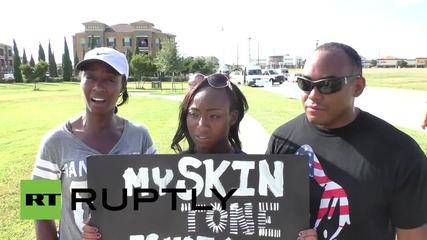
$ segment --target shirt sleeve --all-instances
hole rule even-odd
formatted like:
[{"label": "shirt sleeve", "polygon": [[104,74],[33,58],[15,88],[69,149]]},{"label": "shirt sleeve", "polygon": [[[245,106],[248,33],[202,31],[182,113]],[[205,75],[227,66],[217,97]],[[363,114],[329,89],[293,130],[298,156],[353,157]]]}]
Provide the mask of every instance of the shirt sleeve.
[{"label": "shirt sleeve", "polygon": [[408,155],[406,159],[401,164],[396,175],[395,185],[390,203],[391,211],[391,217],[394,225],[399,228],[406,229],[410,229],[419,227],[427,223],[427,161],[426,156],[421,149]]},{"label": "shirt sleeve", "polygon": [[32,176],[33,179],[38,179],[59,180],[61,177],[61,172],[57,160],[54,147],[49,143],[52,142],[52,134],[48,132],[43,138],[41,142],[37,153]]}]

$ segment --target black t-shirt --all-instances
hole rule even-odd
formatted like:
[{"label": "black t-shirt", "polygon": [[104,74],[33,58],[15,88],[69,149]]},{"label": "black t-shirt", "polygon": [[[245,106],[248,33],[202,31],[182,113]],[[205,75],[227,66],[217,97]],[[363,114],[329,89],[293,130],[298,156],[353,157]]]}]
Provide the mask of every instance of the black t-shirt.
[{"label": "black t-shirt", "polygon": [[309,123],[304,113],[276,129],[272,135],[268,145],[267,154],[309,154],[310,164],[310,226],[316,228],[318,233],[318,239],[373,240],[395,240],[395,227],[406,229],[415,228],[427,223],[427,161],[426,156],[416,142],[410,137],[386,122],[366,112],[360,111],[356,119],[348,125],[338,129],[326,130]]}]

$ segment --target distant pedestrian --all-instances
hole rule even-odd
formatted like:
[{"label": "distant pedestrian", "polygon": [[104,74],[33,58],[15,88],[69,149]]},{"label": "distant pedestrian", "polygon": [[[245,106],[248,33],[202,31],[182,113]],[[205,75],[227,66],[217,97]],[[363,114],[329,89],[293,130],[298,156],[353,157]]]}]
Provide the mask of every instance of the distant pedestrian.
[{"label": "distant pedestrian", "polygon": [[188,82],[188,87],[189,85],[190,89],[197,85],[200,81],[201,82],[205,77],[206,76],[200,73],[195,73],[191,75],[190,76]]},{"label": "distant pedestrian", "polygon": [[426,128],[427,124],[427,109],[426,109],[423,121],[421,124],[421,126],[424,130]]}]

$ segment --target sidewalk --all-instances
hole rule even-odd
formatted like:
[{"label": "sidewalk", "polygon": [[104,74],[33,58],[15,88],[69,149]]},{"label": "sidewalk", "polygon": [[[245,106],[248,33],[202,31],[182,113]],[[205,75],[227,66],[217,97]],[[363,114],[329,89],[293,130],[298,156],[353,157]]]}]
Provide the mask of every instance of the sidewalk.
[{"label": "sidewalk", "polygon": [[[355,99],[355,106],[376,116],[388,122],[393,125],[408,128],[419,131],[426,131],[421,128],[421,122],[424,118],[424,115],[427,110],[427,92],[418,90],[396,89],[391,88],[373,87],[369,85],[365,87],[363,94]],[[296,83],[285,82],[280,86],[262,88],[264,90],[284,95],[290,98],[299,99],[301,92]]]},{"label": "sidewalk", "polygon": [[[267,133],[261,124],[254,118],[246,113],[240,124],[240,138],[242,142],[242,150],[249,154],[264,154],[267,148],[268,141],[270,136]],[[182,101],[184,95],[152,95],[148,93],[134,92],[129,93],[133,96],[155,97],[178,101]]]}]

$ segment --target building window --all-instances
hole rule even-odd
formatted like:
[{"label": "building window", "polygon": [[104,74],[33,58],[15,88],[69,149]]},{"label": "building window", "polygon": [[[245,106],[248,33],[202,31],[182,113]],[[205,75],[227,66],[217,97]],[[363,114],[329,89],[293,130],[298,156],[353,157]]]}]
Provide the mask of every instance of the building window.
[{"label": "building window", "polygon": [[95,41],[96,47],[101,47],[101,41],[100,37],[95,37]]},{"label": "building window", "polygon": [[80,44],[82,48],[86,48],[86,39],[82,38],[80,40]]},{"label": "building window", "polygon": [[113,47],[113,49],[116,45],[116,39],[113,37],[108,37],[107,40],[107,46],[109,47]]},{"label": "building window", "polygon": [[8,56],[13,56],[12,52],[13,51],[9,49],[8,52]]},{"label": "building window", "polygon": [[0,56],[4,56],[4,49],[0,49]]},{"label": "building window", "polygon": [[132,46],[132,42],[130,37],[124,37],[123,40],[123,47],[130,47]]},{"label": "building window", "polygon": [[136,38],[138,43],[138,47],[148,47],[148,37],[146,36],[142,36],[144,37],[138,37]]},{"label": "building window", "polygon": [[161,43],[160,38],[157,38],[156,41],[156,45],[157,49],[159,49],[160,51],[161,47]]},{"label": "building window", "polygon": [[100,37],[94,37],[95,45],[96,46],[91,46],[92,44],[92,37],[89,37],[88,39],[89,47],[101,47],[101,41]]}]

